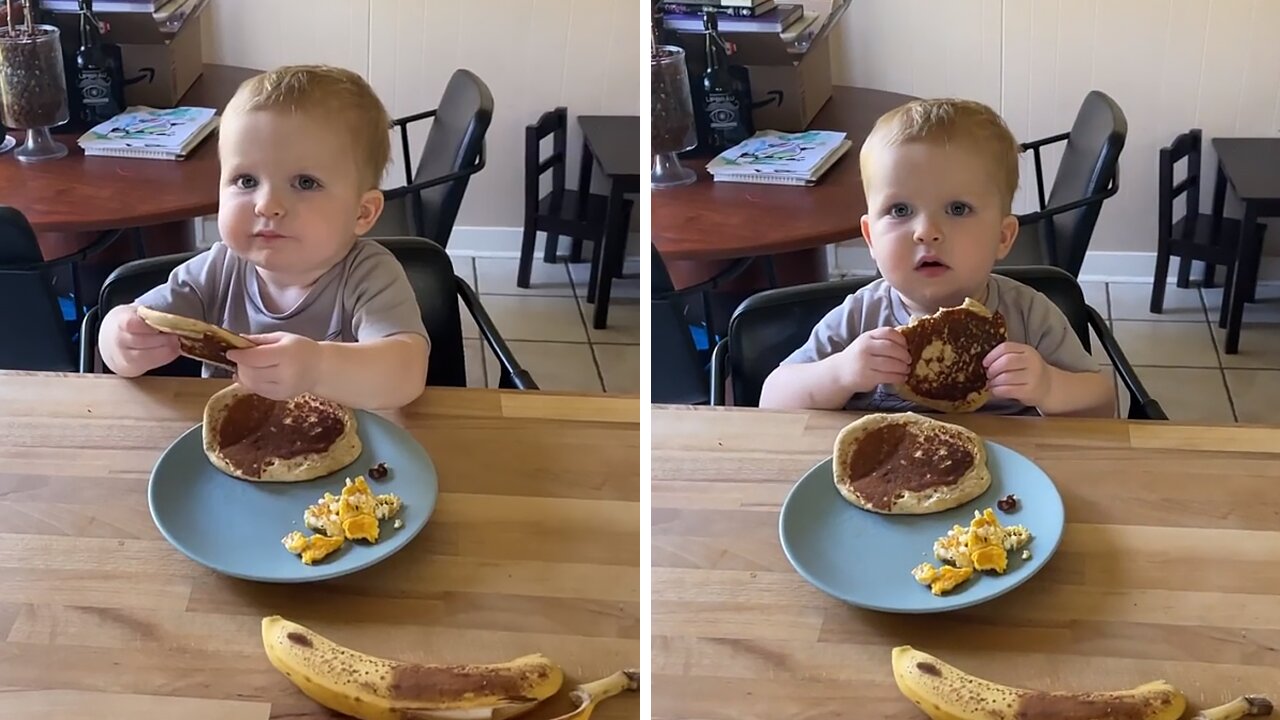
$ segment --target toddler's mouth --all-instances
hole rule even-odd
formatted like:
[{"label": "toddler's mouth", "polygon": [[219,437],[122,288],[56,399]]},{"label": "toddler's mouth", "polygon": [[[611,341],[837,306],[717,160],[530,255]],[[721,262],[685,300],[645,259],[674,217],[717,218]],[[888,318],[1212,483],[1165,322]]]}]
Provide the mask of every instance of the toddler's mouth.
[{"label": "toddler's mouth", "polygon": [[943,270],[950,268],[936,256],[928,255],[919,259],[915,266],[915,270]]}]

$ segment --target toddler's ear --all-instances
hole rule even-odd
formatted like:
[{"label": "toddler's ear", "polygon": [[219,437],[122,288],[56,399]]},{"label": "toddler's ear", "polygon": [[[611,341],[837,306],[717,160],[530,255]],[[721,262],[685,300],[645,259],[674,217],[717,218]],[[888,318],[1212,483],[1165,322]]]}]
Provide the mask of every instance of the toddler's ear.
[{"label": "toddler's ear", "polygon": [[378,188],[366,192],[361,196],[355,229],[355,234],[359,236],[363,235],[373,228],[385,207],[385,200],[382,193]]},{"label": "toddler's ear", "polygon": [[873,250],[872,244],[873,240],[871,236],[870,229],[869,215],[863,214],[860,219],[860,224],[861,234],[868,247]]},{"label": "toddler's ear", "polygon": [[1018,234],[1019,228],[1019,223],[1017,217],[1013,215],[1008,215],[1003,220],[1001,225],[1000,240],[997,250],[997,259],[1003,259],[1008,255]]}]

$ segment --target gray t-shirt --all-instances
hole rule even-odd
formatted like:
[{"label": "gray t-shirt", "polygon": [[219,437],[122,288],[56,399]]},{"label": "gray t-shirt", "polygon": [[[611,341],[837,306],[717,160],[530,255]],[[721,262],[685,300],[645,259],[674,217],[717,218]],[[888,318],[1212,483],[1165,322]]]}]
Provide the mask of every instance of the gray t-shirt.
[{"label": "gray t-shirt", "polygon": [[[993,274],[989,278],[986,308],[1004,315],[1009,340],[1034,347],[1049,365],[1070,372],[1099,371],[1099,364],[1085,349],[1061,310],[1043,294],[1013,279]],[[911,315],[899,293],[883,278],[878,278],[852,295],[826,315],[815,327],[807,341],[784,360],[782,364],[816,362],[843,350],[863,332],[882,327],[893,327],[908,324]],[[854,394],[844,406],[849,410],[884,412],[912,411],[922,413],[935,411],[904,400],[892,391],[892,386],[881,385],[871,392]],[[1005,414],[1039,414],[1037,410],[1014,400],[993,398],[979,410],[984,413]]]},{"label": "gray t-shirt", "polygon": [[[399,333],[416,333],[431,342],[423,324],[415,295],[401,264],[390,251],[373,240],[359,239],[343,258],[319,278],[297,305],[283,314],[267,312],[261,296],[257,271],[248,261],[232,252],[221,241],[174,269],[167,282],[141,295],[134,303],[173,314],[200,319],[240,334],[287,332],[319,341],[359,342],[373,340]],[[203,370],[204,377],[229,377],[228,371],[205,364]]]}]

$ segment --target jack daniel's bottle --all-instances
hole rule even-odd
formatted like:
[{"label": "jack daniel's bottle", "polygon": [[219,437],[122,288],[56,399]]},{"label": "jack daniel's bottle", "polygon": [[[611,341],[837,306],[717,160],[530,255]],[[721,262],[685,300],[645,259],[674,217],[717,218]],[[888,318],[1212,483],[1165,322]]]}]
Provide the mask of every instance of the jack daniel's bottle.
[{"label": "jack daniel's bottle", "polygon": [[125,110],[123,65],[122,56],[119,45],[103,41],[101,26],[93,12],[92,0],[79,0],[80,10],[80,46],[75,55],[72,86],[70,92],[77,124],[87,128],[114,117]]},{"label": "jack daniel's bottle", "polygon": [[703,149],[717,154],[754,135],[749,86],[745,77],[746,69],[742,67],[730,67],[728,48],[718,32],[718,21],[714,12],[706,11],[704,15],[706,66],[703,75],[697,116]]}]

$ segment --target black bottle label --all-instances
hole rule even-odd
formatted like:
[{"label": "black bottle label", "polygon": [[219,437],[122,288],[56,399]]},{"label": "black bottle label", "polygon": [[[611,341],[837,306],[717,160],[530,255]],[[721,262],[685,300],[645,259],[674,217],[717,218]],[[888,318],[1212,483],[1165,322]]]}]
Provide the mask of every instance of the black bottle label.
[{"label": "black bottle label", "polygon": [[733,92],[712,92],[707,94],[706,101],[706,110],[710,128],[713,132],[726,133],[732,133],[739,128],[741,111],[738,99]]},{"label": "black bottle label", "polygon": [[106,70],[91,68],[86,68],[79,71],[78,76],[78,84],[82,101],[86,107],[95,108],[99,106],[111,104],[113,100],[111,90],[111,76]]}]

